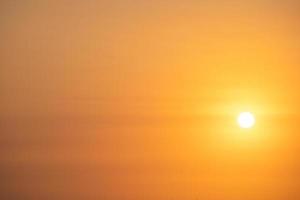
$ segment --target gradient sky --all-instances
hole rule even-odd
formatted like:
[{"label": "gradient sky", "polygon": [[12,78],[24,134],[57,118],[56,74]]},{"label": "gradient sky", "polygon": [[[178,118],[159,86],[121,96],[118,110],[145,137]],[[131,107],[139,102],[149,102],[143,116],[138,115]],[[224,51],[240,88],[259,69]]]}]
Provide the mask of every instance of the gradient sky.
[{"label": "gradient sky", "polygon": [[[29,0],[15,1],[1,0],[0,6],[0,199],[29,200],[51,199],[154,200],[213,199],[217,200],[254,199],[275,200],[300,198],[300,162],[297,154],[299,150],[300,98],[300,52],[299,2],[291,0],[233,1],[202,0],[176,1],[117,0],[55,1],[45,0],[39,1]],[[253,112],[257,118],[257,125],[252,129],[246,132],[238,128],[235,121],[238,113],[245,110]]]}]

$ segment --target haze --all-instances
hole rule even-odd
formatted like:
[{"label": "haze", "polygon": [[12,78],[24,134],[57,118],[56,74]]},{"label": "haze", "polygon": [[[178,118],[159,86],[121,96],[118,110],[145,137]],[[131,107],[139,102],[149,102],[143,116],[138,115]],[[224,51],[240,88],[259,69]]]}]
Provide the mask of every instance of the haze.
[{"label": "haze", "polygon": [[[0,199],[29,200],[52,199],[63,200],[67,199],[138,200],[214,199],[219,200],[249,199],[280,200],[300,198],[299,177],[300,172],[299,151],[300,94],[299,41],[299,3],[295,1],[191,1],[148,1],[144,0],[80,1],[34,1],[30,0],[18,1],[1,0],[0,6]],[[245,134],[236,124],[236,115],[245,110],[256,114],[256,126]]]}]

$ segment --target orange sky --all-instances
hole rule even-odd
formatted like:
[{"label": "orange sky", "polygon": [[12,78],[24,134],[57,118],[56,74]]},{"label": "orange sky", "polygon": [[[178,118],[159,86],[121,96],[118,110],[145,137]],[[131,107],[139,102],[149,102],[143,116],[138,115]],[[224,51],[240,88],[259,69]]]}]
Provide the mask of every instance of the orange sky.
[{"label": "orange sky", "polygon": [[[144,0],[78,1],[0,1],[0,175],[0,199],[98,199],[117,200],[214,199],[218,200],[253,199],[300,199],[298,176],[300,172],[300,163],[297,157],[299,136],[300,107],[299,28],[299,4],[295,1],[186,1],[148,1]],[[238,113],[245,110],[253,112],[257,118],[257,123],[253,129],[245,131],[237,127],[235,120]]]}]

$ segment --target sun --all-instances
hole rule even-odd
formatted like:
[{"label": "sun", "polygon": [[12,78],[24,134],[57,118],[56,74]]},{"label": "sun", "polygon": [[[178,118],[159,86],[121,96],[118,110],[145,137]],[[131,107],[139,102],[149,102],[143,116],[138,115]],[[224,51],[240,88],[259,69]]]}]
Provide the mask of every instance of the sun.
[{"label": "sun", "polygon": [[248,129],[254,126],[255,122],[255,118],[253,114],[250,112],[244,112],[240,113],[237,119],[237,122],[240,127],[246,129]]}]

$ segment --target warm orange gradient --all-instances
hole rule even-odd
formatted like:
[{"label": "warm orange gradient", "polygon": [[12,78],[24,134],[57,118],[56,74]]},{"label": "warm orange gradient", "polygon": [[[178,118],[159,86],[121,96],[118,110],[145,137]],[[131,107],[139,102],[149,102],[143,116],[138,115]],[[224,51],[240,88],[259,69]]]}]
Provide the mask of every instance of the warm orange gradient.
[{"label": "warm orange gradient", "polygon": [[[70,199],[75,200],[167,200],[211,199],[218,200],[275,200],[300,199],[299,125],[300,119],[299,3],[295,1],[196,1],[131,1],[127,0],[95,1],[91,0],[83,1],[14,1],[2,0],[0,4],[0,100],[0,199],[29,200],[53,199],[60,200]],[[256,124],[250,129],[241,129],[236,122],[236,117],[243,111],[255,112]]]}]

